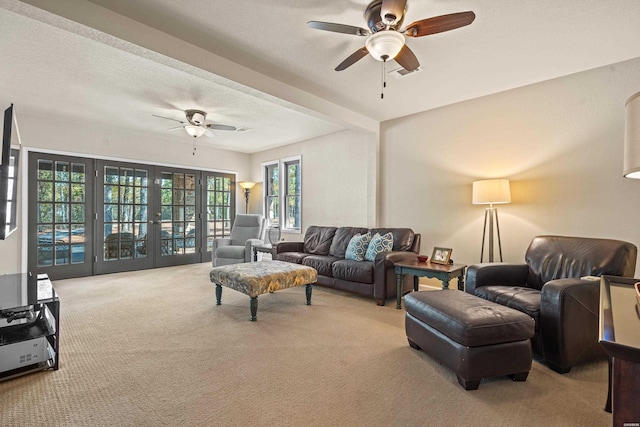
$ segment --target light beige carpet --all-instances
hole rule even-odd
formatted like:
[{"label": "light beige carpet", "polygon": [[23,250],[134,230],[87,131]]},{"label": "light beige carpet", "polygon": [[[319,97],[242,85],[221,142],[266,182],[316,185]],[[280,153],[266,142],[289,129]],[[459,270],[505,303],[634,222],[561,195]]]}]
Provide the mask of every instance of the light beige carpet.
[{"label": "light beige carpet", "polygon": [[394,300],[379,308],[372,300],[315,287],[311,306],[305,306],[304,286],[259,296],[258,322],[249,322],[249,297],[224,288],[221,306],[215,306],[215,286],[208,281],[209,264],[199,264],[54,282],[62,303],[60,370],[41,372],[0,383],[0,426],[433,426],[610,426],[613,418],[603,410],[607,392],[607,363],[603,362],[575,367],[569,374],[560,375],[535,361],[527,382],[514,382],[506,377],[484,380],[477,391],[465,391],[458,385],[455,375],[423,353],[409,348],[404,331],[404,310],[396,310]]}]

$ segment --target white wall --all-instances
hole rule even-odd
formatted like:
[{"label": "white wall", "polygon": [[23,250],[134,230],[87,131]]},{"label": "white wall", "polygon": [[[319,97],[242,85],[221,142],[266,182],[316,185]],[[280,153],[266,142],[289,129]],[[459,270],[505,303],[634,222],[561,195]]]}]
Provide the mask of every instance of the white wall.
[{"label": "white wall", "polygon": [[[98,128],[75,123],[48,121],[24,115],[17,115],[22,144],[30,150],[50,151],[89,157],[111,158],[127,160],[134,162],[149,163],[237,173],[238,180],[250,175],[250,155],[213,148],[213,140],[198,139],[196,154],[193,156],[192,143],[188,138],[170,138],[162,139],[150,138],[143,134],[134,134],[121,132],[115,129]],[[5,241],[0,241],[0,274],[8,274],[22,271],[22,264],[27,264],[22,251],[26,246],[27,235],[22,210],[19,214],[18,230]],[[236,196],[238,212],[244,212],[244,196],[240,188]],[[19,204],[23,203],[26,192],[21,190]],[[26,187],[23,179],[19,185]],[[21,161],[21,167],[27,164]]]},{"label": "white wall", "polygon": [[492,178],[507,178],[511,180],[512,204],[498,206],[504,261],[522,262],[524,253],[532,237],[541,233],[622,239],[640,246],[640,181],[622,178],[624,117],[624,106],[627,98],[640,90],[640,58],[629,61],[465,102],[383,123],[381,129],[381,224],[385,226],[407,226],[422,234],[422,253],[430,255],[434,246],[452,247],[454,261],[467,264],[479,262],[483,223],[484,205],[471,205],[471,187],[474,180]]},{"label": "white wall", "polygon": [[[263,181],[261,163],[299,155],[302,155],[302,233],[283,233],[282,237],[288,240],[302,240],[304,232],[309,225],[353,226],[372,227],[376,221],[376,194],[375,190],[377,179],[377,139],[372,135],[365,132],[344,131],[338,133],[258,153],[252,155],[252,180],[258,182]],[[251,201],[253,207],[253,197]]]}]

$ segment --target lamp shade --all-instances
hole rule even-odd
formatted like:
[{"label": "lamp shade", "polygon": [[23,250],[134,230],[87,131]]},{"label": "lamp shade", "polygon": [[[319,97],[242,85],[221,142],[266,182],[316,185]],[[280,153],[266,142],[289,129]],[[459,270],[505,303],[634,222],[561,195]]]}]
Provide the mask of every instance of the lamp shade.
[{"label": "lamp shade", "polygon": [[403,47],[405,43],[405,36],[397,31],[388,30],[384,30],[373,34],[366,40],[365,45],[372,57],[380,61],[387,61],[395,58]]},{"label": "lamp shade", "polygon": [[624,166],[623,173],[625,177],[629,178],[640,179],[640,91],[629,98],[626,103],[625,110],[624,156]]},{"label": "lamp shade", "polygon": [[238,185],[244,189],[246,190],[254,187],[256,183],[247,181],[242,181],[244,182],[239,182]]},{"label": "lamp shade", "polygon": [[511,202],[509,179],[491,179],[489,180],[473,181],[472,200],[472,204],[503,204]]}]

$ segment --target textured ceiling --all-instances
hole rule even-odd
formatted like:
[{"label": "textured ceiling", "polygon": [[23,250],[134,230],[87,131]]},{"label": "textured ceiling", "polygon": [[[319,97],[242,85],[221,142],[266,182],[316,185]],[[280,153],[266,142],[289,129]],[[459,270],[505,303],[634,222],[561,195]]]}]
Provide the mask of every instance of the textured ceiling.
[{"label": "textured ceiling", "polygon": [[[82,27],[52,22],[15,0],[0,0],[0,23],[0,55],[12,57],[12,66],[2,66],[1,97],[29,104],[34,96],[39,102],[29,106],[33,114],[57,114],[56,108],[64,104],[68,120],[94,121],[140,132],[162,132],[173,124],[151,117],[152,113],[180,119],[180,109],[199,108],[209,112],[213,121],[254,128],[247,134],[217,132],[214,144],[221,148],[253,152],[342,130],[350,125],[340,120],[340,114],[317,113],[301,91],[379,122],[640,56],[640,3],[636,0],[521,0],[409,0],[405,24],[436,15],[472,10],[477,18],[470,26],[408,41],[424,70],[399,80],[389,76],[384,99],[380,100],[381,64],[368,56],[343,72],[334,72],[335,65],[364,45],[364,38],[310,29],[305,25],[308,20],[327,21],[365,27],[363,15],[368,0],[92,0],[93,7],[99,6],[229,60],[291,89],[275,97],[252,89],[245,78],[239,90],[208,71],[189,65],[177,66],[168,60],[177,55],[170,47],[155,49],[161,59],[134,49],[84,35]],[[89,28],[100,22],[100,16],[89,18],[71,17]],[[49,9],[56,7],[43,0],[27,0],[31,3]],[[87,5],[83,0],[67,0],[64,4]],[[392,62],[386,71],[397,67]]]}]

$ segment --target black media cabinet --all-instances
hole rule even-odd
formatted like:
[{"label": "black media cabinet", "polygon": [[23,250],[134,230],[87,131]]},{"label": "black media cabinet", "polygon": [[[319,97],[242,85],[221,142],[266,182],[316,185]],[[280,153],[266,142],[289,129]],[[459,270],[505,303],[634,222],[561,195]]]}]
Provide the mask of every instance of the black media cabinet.
[{"label": "black media cabinet", "polygon": [[60,302],[51,282],[46,274],[35,277],[27,273],[25,274],[0,275],[0,381],[33,372],[48,369],[58,370],[59,365],[59,334]]}]

